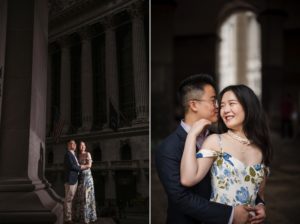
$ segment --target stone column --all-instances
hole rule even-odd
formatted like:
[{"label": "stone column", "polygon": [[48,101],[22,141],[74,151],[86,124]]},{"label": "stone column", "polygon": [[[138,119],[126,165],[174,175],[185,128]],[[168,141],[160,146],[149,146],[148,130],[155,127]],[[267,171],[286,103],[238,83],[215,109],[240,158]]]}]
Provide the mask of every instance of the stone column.
[{"label": "stone column", "polygon": [[3,90],[4,75],[5,71],[4,73],[5,52],[6,40],[6,35],[7,29],[6,31],[7,19],[7,0],[2,0],[4,1],[0,1],[0,125],[1,123],[1,114]]},{"label": "stone column", "polygon": [[62,133],[68,133],[71,123],[71,62],[70,49],[70,45],[71,39],[67,36],[60,38],[59,43],[61,47],[61,60],[60,81],[60,122],[63,122],[63,126]]},{"label": "stone column", "polygon": [[280,127],[280,101],[282,93],[281,91],[284,87],[283,80],[283,74],[284,42],[284,22],[287,16],[285,12],[275,6],[273,8],[271,4],[270,9],[267,9],[260,14],[258,18],[261,25],[262,49],[262,104],[265,108],[269,116],[272,121],[272,128],[279,129]]},{"label": "stone column", "polygon": [[137,116],[136,121],[138,123],[148,122],[149,99],[148,76],[147,58],[146,53],[146,46],[144,28],[144,18],[143,5],[143,1],[139,1],[132,5],[129,9],[130,14],[132,19],[132,38],[133,60],[133,67],[134,79],[135,93],[136,115]]},{"label": "stone column", "polygon": [[49,45],[48,56],[47,73],[47,101],[46,105],[47,109],[46,120],[46,136],[48,136],[51,131],[52,113],[51,115],[52,103],[52,52],[51,45]]},{"label": "stone column", "polygon": [[174,80],[174,46],[174,15],[176,10],[175,1],[169,1],[165,2],[152,4],[151,9],[152,17],[151,22],[152,26],[151,31],[151,42],[153,43],[151,46],[151,92],[152,103],[151,105],[152,111],[163,111],[164,114],[170,114],[167,116],[162,116],[158,113],[151,113],[151,121],[153,124],[151,127],[152,134],[151,134],[154,144],[158,144],[158,143],[162,137],[168,135],[177,125],[174,119],[175,115],[174,96],[175,91],[174,89],[174,82],[169,80]]},{"label": "stone column", "polygon": [[105,192],[106,192],[105,196],[105,200],[108,202],[112,203],[112,205],[115,205],[116,203],[116,189],[114,175],[115,174],[113,170],[108,170],[107,179],[107,181],[105,181]]},{"label": "stone column", "polygon": [[247,15],[244,14],[246,13],[239,13],[241,14],[237,14],[236,19],[236,33],[237,37],[236,42],[236,48],[237,54],[236,56],[237,68],[236,72],[237,76],[237,83],[243,84],[247,85],[248,83],[246,73],[247,75],[247,53],[248,55],[247,42],[248,42],[247,38],[249,34],[247,32],[249,27],[248,24],[248,19]]},{"label": "stone column", "polygon": [[22,223],[26,220],[27,223],[38,223],[42,224],[51,223],[62,223],[62,217],[63,208],[49,192],[51,189],[43,182],[44,164],[45,160],[44,155],[45,146],[46,112],[47,70],[48,14],[48,1],[44,0],[31,0],[25,1],[11,0],[7,2],[7,37],[5,61],[5,77],[2,110],[2,121],[0,127],[0,223]]},{"label": "stone column", "polygon": [[106,17],[102,22],[105,28],[105,71],[106,81],[107,109],[107,114],[108,118],[107,120],[109,123],[110,109],[110,105],[109,107],[110,102],[111,102],[117,112],[119,111],[119,96],[118,73],[117,52],[116,41],[116,37],[113,20],[113,17]]},{"label": "stone column", "polygon": [[82,131],[90,131],[92,127],[93,121],[93,77],[92,60],[91,37],[91,33],[88,27],[85,27],[79,31],[82,43],[81,58],[81,83],[82,105]]}]

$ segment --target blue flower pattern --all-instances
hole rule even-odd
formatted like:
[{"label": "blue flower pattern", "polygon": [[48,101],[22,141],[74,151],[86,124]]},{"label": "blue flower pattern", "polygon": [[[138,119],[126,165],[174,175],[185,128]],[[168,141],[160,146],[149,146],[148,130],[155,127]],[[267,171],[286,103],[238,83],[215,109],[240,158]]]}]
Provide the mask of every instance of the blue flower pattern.
[{"label": "blue flower pattern", "polygon": [[236,195],[235,197],[238,202],[241,202],[241,204],[247,204],[249,200],[249,192],[248,187],[244,188],[246,187],[241,187],[240,189],[236,191]]},{"label": "blue flower pattern", "polygon": [[255,205],[255,199],[256,199],[260,184],[261,184],[265,176],[267,168],[264,164],[257,164],[249,166],[244,165],[241,161],[232,156],[228,153],[224,152],[223,153],[214,151],[207,149],[201,149],[197,154],[197,158],[210,157],[216,158],[212,166],[211,171],[211,180],[212,188],[211,201],[229,205],[234,206],[238,205],[245,204]]}]

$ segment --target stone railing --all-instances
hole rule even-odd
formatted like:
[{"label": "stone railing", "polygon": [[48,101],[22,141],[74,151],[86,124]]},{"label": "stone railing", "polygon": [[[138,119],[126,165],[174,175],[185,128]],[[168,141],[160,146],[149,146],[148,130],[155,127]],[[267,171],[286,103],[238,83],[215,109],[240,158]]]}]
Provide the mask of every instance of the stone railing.
[{"label": "stone railing", "polygon": [[[149,167],[149,160],[145,159],[146,160],[130,160],[110,161],[99,161],[93,162],[92,169],[93,170],[109,170],[107,169],[114,170],[136,170],[141,168],[144,169],[148,169]],[[64,168],[63,164],[61,163],[56,163],[54,164],[46,164],[46,170],[49,171],[54,171],[63,170]]]}]

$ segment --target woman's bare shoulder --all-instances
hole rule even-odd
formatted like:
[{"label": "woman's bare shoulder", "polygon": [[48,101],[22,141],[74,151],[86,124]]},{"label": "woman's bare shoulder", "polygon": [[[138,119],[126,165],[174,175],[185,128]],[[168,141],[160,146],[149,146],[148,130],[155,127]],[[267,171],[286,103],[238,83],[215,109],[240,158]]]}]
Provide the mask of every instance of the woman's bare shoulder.
[{"label": "woman's bare shoulder", "polygon": [[208,136],[205,140],[203,144],[202,148],[210,149],[216,151],[222,151],[220,150],[220,146],[219,141],[220,143],[219,135],[217,134],[212,134]]}]

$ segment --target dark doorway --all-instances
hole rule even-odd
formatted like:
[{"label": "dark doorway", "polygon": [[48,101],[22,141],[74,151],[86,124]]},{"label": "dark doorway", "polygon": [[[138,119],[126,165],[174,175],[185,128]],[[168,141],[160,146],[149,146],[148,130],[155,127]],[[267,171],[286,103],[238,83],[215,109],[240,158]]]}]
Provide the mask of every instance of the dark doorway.
[{"label": "dark doorway", "polygon": [[118,206],[120,206],[124,207],[124,206],[128,207],[132,206],[132,202],[133,200],[136,196],[136,178],[133,174],[132,171],[116,171],[116,184],[117,200]]}]

